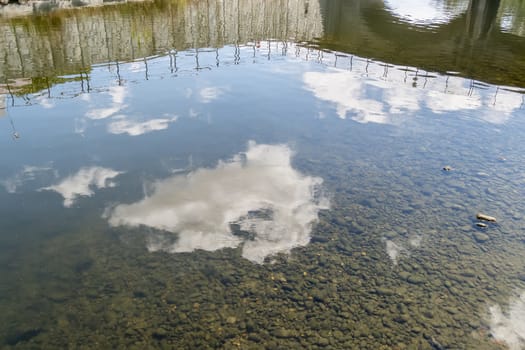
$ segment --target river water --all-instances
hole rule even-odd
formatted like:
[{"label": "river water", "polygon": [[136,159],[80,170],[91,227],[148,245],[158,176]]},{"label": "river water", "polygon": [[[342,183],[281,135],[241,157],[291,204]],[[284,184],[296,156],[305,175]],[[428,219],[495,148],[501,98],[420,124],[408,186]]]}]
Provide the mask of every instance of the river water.
[{"label": "river water", "polygon": [[[438,1],[210,0],[206,2],[172,0],[59,10],[59,3],[25,17],[11,5],[3,8],[0,65],[0,278],[0,348],[165,349],[525,349],[525,92],[525,9],[519,1]],[[477,219],[478,214],[494,217],[496,222]]]}]

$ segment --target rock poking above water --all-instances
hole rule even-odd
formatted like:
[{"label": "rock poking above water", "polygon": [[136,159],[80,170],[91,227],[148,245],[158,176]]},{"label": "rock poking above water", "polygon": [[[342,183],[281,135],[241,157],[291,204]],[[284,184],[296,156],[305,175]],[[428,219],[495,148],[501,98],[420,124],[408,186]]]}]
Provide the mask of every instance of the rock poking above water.
[{"label": "rock poking above water", "polygon": [[496,218],[485,214],[479,213],[476,216],[478,220],[480,220],[492,222],[496,222]]}]

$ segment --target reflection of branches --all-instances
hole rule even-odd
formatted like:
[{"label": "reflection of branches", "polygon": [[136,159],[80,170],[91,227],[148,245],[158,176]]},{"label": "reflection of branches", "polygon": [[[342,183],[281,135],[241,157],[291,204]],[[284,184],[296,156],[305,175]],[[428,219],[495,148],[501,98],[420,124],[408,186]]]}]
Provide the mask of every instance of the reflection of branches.
[{"label": "reflection of branches", "polygon": [[499,91],[499,85],[496,89],[494,96],[493,105],[494,106],[496,105],[497,95]]},{"label": "reflection of branches", "polygon": [[[87,72],[86,73],[86,79],[85,77],[86,82],[87,92],[90,92],[90,85],[89,76]],[[84,77],[82,72],[80,73],[81,85],[81,91],[84,92],[85,92],[84,85]]]},{"label": "reflection of branches", "polygon": [[118,85],[121,86],[122,84],[122,80],[120,74],[120,70],[119,63],[120,62],[116,61],[116,70]]},{"label": "reflection of branches", "polygon": [[48,98],[51,98],[51,92],[50,88],[49,79],[48,77],[45,78],[48,95]]},{"label": "reflection of branches", "polygon": [[468,93],[468,96],[472,96],[474,89],[474,81],[471,79],[470,81]]},{"label": "reflection of branches", "polygon": [[16,129],[14,125],[14,123],[9,113],[8,114],[8,118],[9,118],[12,129],[12,136],[13,140],[16,140],[20,138],[20,134],[16,131]]},{"label": "reflection of branches", "polygon": [[[196,70],[211,70],[221,67],[249,62],[257,62],[257,59],[275,59],[283,55],[297,58],[303,61],[311,61],[324,66],[354,71],[359,74],[376,79],[388,80],[398,84],[410,84],[415,88],[431,89],[445,93],[453,93],[457,91],[449,91],[449,78],[454,88],[454,77],[446,75],[437,75],[409,67],[399,67],[371,59],[332,51],[322,50],[314,46],[303,45],[275,40],[261,43],[255,41],[245,45],[234,45],[211,49],[193,49],[189,51],[184,51],[182,56],[177,50],[170,50],[163,56],[146,57],[139,61],[131,61],[135,65],[143,60],[146,70],[145,75],[138,78],[148,80],[151,76],[166,75],[176,72],[180,74],[172,75],[173,79],[184,73],[192,74]],[[47,89],[47,96],[54,99],[61,98],[71,98],[77,96],[80,92],[91,91],[90,78],[88,72],[82,72],[75,78],[59,82],[65,82],[72,80],[80,80],[79,88],[74,91],[68,86],[67,94],[61,93],[51,93],[53,83],[59,84],[55,81],[42,79],[39,89],[43,90]],[[461,95],[474,96],[479,88],[488,89],[490,85],[479,85],[482,83],[461,79]],[[124,84],[125,80],[121,75],[120,65],[132,64],[115,61],[110,64],[112,76],[116,73],[118,85]],[[33,95],[29,93],[22,95],[19,91],[20,98],[28,101]],[[143,72],[132,70],[135,79]],[[122,72],[129,73],[124,67]],[[13,95],[11,104],[15,104]],[[261,46],[267,50],[257,49]],[[498,88],[496,95],[501,93]],[[159,64],[165,67],[159,69]],[[37,84],[34,79],[31,84]],[[498,103],[503,103],[500,97]],[[233,49],[233,58],[230,54]],[[523,99],[522,108],[525,103]]]},{"label": "reflection of branches", "polygon": [[170,71],[171,73],[175,73],[178,71],[177,62],[177,51],[175,50],[170,50],[168,53],[168,54],[170,61]]},{"label": "reflection of branches", "polygon": [[286,56],[287,54],[288,47],[288,43],[284,41],[285,42],[281,42],[283,46],[282,47],[282,56]]},{"label": "reflection of branches", "polygon": [[[7,107],[6,105],[6,109],[8,117],[12,130],[12,138],[15,140],[20,138],[20,134],[18,133],[16,129],[13,121],[9,112],[8,110],[7,112]],[[8,83],[6,83],[6,86],[10,96],[12,103],[11,101],[11,106],[14,106],[15,104],[14,100],[14,96]]]}]

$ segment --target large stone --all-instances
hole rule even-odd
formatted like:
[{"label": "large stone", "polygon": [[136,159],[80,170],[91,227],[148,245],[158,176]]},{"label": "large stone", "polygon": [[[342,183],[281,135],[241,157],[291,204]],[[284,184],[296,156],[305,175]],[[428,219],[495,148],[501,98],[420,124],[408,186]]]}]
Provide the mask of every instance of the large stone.
[{"label": "large stone", "polygon": [[492,222],[496,222],[496,218],[482,213],[478,213],[476,216],[478,220],[480,220]]}]

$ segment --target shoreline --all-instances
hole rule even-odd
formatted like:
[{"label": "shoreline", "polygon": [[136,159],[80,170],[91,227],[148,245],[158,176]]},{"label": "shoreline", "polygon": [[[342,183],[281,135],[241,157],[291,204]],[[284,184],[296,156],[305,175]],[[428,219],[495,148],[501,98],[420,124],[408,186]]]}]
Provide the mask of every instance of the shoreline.
[{"label": "shoreline", "polygon": [[132,2],[143,2],[148,0],[20,0],[14,1],[4,0],[0,0],[0,18],[10,18],[23,16],[48,14],[57,10],[90,7],[97,7]]}]

